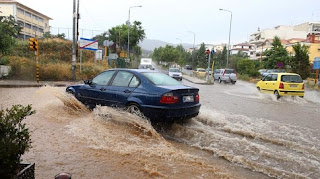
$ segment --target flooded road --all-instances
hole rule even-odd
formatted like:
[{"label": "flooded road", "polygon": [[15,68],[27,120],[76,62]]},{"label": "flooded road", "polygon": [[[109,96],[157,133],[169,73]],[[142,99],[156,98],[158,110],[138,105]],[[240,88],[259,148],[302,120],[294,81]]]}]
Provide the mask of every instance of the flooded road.
[{"label": "flooded road", "polygon": [[183,83],[200,88],[201,114],[197,117],[189,120],[184,123],[164,124],[152,124],[148,121],[119,110],[106,107],[98,107],[93,111],[89,111],[72,97],[65,93],[63,88],[50,87],[9,89],[0,88],[1,108],[9,107],[13,104],[32,104],[37,113],[29,117],[25,121],[30,129],[33,143],[31,150],[22,157],[25,162],[36,162],[36,178],[49,178],[60,172],[71,172],[75,178],[218,178],[320,178],[320,113],[319,109],[320,101],[319,93],[306,93],[305,98],[284,98],[278,101],[271,95],[260,94],[252,84],[240,82],[235,85],[224,84],[206,85],[201,86],[184,82]]}]

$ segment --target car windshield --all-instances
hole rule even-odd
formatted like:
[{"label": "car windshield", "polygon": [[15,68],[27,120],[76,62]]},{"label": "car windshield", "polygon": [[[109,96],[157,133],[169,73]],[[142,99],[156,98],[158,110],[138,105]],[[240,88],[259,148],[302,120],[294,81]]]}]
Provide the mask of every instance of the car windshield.
[{"label": "car windshield", "polygon": [[143,73],[144,77],[145,76],[157,86],[177,86],[181,85],[178,81],[163,73]]},{"label": "car windshield", "polygon": [[170,67],[169,72],[179,72],[181,71],[177,68],[171,68]]},{"label": "car windshield", "polygon": [[297,75],[282,75],[281,77],[281,81],[284,82],[291,82],[298,83],[302,83],[303,81],[301,77]]}]

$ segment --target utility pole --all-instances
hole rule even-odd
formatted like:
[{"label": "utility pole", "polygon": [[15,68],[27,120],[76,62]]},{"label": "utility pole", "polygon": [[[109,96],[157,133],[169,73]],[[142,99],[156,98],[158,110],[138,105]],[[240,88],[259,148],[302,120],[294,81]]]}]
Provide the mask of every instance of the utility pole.
[{"label": "utility pole", "polygon": [[76,79],[76,53],[77,41],[76,37],[77,39],[77,19],[76,4],[76,0],[73,0],[73,36],[72,53],[72,80],[75,81]]}]

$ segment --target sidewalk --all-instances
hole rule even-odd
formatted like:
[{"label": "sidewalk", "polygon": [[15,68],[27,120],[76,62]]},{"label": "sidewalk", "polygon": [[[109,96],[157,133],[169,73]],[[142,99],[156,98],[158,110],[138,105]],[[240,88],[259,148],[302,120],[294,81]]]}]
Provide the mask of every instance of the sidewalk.
[{"label": "sidewalk", "polygon": [[183,75],[183,79],[184,79],[192,83],[204,85],[213,85],[213,83],[211,84],[207,83],[205,80],[199,79],[195,77],[192,77],[187,75]]},{"label": "sidewalk", "polygon": [[55,86],[62,87],[71,85],[75,84],[84,83],[81,81],[74,82],[70,81],[40,81],[38,84],[36,81],[32,81],[16,80],[0,80],[0,88],[15,88],[32,87],[39,87],[48,85],[51,86]]}]

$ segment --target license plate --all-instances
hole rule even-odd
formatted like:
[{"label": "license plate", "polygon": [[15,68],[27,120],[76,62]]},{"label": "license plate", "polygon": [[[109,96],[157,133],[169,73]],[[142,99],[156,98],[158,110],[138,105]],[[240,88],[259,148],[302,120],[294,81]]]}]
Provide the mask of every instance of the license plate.
[{"label": "license plate", "polygon": [[295,87],[296,89],[297,85],[290,85],[290,87]]},{"label": "license plate", "polygon": [[194,102],[194,97],[192,96],[183,96],[183,102]]}]

